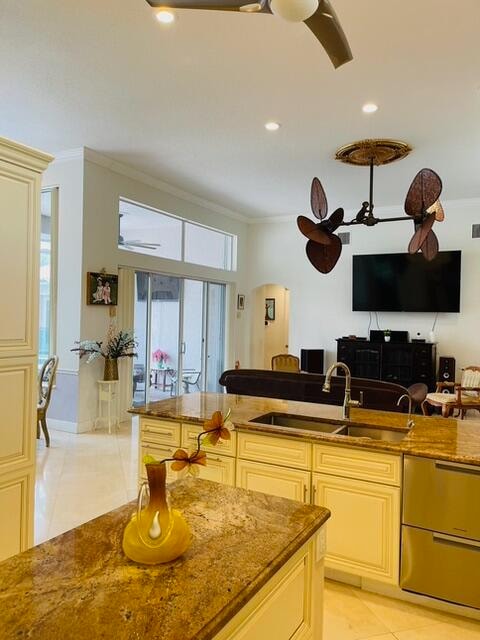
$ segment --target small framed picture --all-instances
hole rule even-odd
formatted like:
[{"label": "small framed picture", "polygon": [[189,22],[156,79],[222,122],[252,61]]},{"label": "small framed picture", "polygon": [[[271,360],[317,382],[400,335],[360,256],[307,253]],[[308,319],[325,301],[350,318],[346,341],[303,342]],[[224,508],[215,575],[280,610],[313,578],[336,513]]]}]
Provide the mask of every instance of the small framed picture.
[{"label": "small framed picture", "polygon": [[237,299],[237,310],[239,310],[243,311],[245,308],[245,295],[243,294],[238,294]]},{"label": "small framed picture", "polygon": [[99,272],[87,272],[87,305],[104,306],[116,306],[118,303],[118,275]]},{"label": "small framed picture", "polygon": [[275,319],[275,299],[273,298],[266,298],[265,301],[265,320],[268,321],[274,321]]}]

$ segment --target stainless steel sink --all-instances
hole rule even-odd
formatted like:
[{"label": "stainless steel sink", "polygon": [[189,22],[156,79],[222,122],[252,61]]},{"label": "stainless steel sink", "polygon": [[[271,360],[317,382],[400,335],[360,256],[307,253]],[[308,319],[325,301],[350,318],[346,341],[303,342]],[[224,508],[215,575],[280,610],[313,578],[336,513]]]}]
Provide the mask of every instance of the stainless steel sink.
[{"label": "stainless steel sink", "polygon": [[345,425],[341,430],[336,433],[336,435],[364,438],[394,442],[402,441],[408,433],[408,431],[400,431],[389,429],[364,426],[349,425]]},{"label": "stainless steel sink", "polygon": [[335,423],[326,419],[315,417],[278,413],[273,412],[253,418],[250,422],[320,433],[326,433],[341,436],[348,436],[358,438],[366,438],[394,442],[402,441],[408,433],[408,430],[397,430],[385,428],[356,425],[350,425],[342,423]]},{"label": "stainless steel sink", "polygon": [[278,413],[269,413],[257,417],[249,421],[257,423],[311,431],[317,432],[335,434],[347,426],[343,424],[336,424],[321,418]]}]

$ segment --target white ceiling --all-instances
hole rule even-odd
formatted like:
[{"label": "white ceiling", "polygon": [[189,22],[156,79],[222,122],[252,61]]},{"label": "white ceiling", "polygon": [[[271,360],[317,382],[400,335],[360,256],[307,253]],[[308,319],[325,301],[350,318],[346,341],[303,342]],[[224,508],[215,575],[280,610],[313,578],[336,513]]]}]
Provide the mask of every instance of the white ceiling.
[{"label": "white ceiling", "polygon": [[[355,207],[368,196],[368,171],[336,163],[332,157],[337,146],[364,137],[390,136],[410,142],[415,150],[405,161],[377,169],[376,206],[402,203],[412,176],[424,165],[437,170],[444,180],[444,199],[480,197],[480,49],[478,42],[480,0],[332,0],[351,45],[355,60],[335,72],[321,46],[304,25],[287,23],[272,16],[193,11],[178,11],[178,20],[170,27],[157,24],[145,0],[27,0],[3,0],[0,4],[0,134],[52,152],[87,146],[193,193],[251,217],[309,213],[309,185],[314,174],[323,181],[332,209],[337,206]],[[375,100],[381,108],[370,117],[361,112],[362,103]],[[283,124],[278,133],[267,133],[262,125],[271,118]]]}]

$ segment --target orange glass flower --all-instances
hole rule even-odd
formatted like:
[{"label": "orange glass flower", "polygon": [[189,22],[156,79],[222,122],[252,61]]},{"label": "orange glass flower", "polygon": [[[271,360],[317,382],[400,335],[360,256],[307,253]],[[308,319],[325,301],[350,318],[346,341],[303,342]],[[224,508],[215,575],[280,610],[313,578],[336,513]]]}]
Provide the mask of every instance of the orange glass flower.
[{"label": "orange glass flower", "polygon": [[184,449],[178,449],[173,455],[174,461],[171,466],[172,471],[181,471],[187,468],[187,472],[195,476],[199,474],[199,469],[197,465],[206,466],[207,463],[206,458],[206,453],[203,451],[198,451],[189,454]]},{"label": "orange glass flower", "polygon": [[214,446],[217,444],[220,439],[227,440],[231,438],[229,427],[234,426],[228,420],[230,413],[230,411],[224,419],[222,411],[214,411],[210,420],[206,420],[204,424],[204,429],[207,434],[205,438],[206,442]]}]

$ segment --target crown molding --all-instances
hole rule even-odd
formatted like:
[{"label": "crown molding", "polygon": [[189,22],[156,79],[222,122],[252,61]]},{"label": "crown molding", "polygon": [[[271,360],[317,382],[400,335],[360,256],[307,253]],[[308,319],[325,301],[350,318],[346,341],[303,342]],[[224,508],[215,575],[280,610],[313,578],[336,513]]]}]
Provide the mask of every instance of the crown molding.
[{"label": "crown molding", "polygon": [[25,145],[0,136],[0,158],[13,164],[35,170],[37,172],[43,172],[46,168],[53,160],[53,156],[37,149]]},{"label": "crown molding", "polygon": [[148,185],[191,203],[243,223],[248,223],[250,218],[221,205],[193,194],[136,169],[133,167],[117,161],[105,155],[86,147],[83,150],[85,160],[93,163],[130,178]]}]

